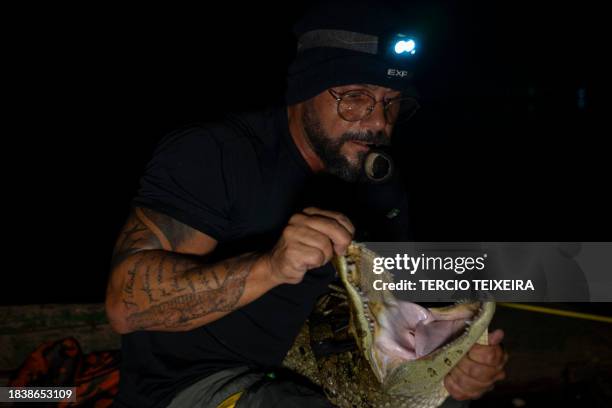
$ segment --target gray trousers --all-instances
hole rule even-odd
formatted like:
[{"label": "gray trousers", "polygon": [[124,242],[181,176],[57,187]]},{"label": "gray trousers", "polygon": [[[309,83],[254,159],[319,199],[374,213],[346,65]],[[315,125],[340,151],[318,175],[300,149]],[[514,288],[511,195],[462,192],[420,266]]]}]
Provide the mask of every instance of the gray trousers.
[{"label": "gray trousers", "polygon": [[[301,377],[284,377],[271,380],[264,373],[252,371],[245,367],[238,367],[220,371],[205,378],[195,383],[178,393],[167,408],[215,408],[228,397],[238,392],[246,390],[236,404],[236,408],[330,408],[334,407],[325,397],[321,390],[312,384],[308,383]],[[469,406],[469,402],[461,402],[448,398],[440,408],[465,408]]]},{"label": "gray trousers", "polygon": [[215,408],[228,397],[240,391],[245,391],[236,404],[236,408],[272,408],[276,407],[291,408],[307,407],[312,408],[333,408],[333,406],[316,386],[301,379],[284,377],[272,380],[263,373],[252,371],[245,367],[238,367],[220,371],[199,381],[183,390],[173,399],[168,408]]}]

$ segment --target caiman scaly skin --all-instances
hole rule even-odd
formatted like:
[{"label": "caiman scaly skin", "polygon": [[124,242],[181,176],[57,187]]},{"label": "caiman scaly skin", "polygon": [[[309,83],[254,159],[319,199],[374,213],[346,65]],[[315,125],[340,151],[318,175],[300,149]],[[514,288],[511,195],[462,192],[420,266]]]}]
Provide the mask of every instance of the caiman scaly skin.
[{"label": "caiman scaly skin", "polygon": [[285,358],[284,366],[306,377],[323,388],[330,401],[341,408],[365,407],[370,408],[432,408],[440,406],[448,396],[442,380],[455,364],[464,356],[474,343],[487,344],[487,328],[495,310],[495,302],[460,302],[448,307],[428,309],[439,316],[452,315],[471,316],[462,333],[457,337],[426,355],[412,360],[404,360],[386,356],[376,345],[376,340],[381,334],[381,321],[390,308],[396,307],[397,301],[390,291],[373,291],[372,282],[377,279],[392,283],[392,276],[387,272],[376,274],[372,273],[373,260],[377,255],[360,244],[352,243],[345,256],[335,257],[334,264],[343,286],[322,297]]}]

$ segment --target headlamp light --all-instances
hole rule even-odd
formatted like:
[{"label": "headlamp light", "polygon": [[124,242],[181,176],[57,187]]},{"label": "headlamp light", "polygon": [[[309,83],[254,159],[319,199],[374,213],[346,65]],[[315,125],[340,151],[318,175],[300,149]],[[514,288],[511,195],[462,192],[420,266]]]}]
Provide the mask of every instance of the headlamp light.
[{"label": "headlamp light", "polygon": [[396,56],[414,55],[416,52],[417,45],[415,40],[412,38],[402,34],[398,34],[391,39],[391,45],[393,52]]}]

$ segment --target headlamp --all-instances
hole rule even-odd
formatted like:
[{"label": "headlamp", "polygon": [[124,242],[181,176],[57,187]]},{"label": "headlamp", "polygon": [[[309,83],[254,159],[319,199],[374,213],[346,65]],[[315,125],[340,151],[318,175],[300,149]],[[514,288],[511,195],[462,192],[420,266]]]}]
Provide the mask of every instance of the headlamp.
[{"label": "headlamp", "polygon": [[414,55],[416,52],[416,41],[412,38],[402,34],[397,34],[396,36],[392,37],[391,42],[391,46],[395,55],[397,56]]}]

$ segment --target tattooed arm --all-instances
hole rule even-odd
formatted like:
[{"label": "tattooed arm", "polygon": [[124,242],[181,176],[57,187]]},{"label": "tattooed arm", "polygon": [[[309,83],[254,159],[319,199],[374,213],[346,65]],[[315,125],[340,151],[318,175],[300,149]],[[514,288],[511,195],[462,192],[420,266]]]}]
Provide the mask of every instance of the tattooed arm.
[{"label": "tattooed arm", "polygon": [[151,210],[137,207],[130,216],[120,235],[114,251],[112,271],[107,290],[106,303],[107,314],[114,330],[123,334],[138,330],[180,331],[192,329],[209,323],[256,299],[275,286],[282,284],[296,284],[302,281],[305,273],[330,261],[334,254],[343,254],[353,238],[354,228],[348,219],[341,214],[310,207],[291,217],[275,247],[268,254],[247,254],[213,264],[204,262],[202,256],[213,251],[217,243],[214,239],[169,217]]},{"label": "tattooed arm", "polygon": [[269,257],[249,254],[214,264],[205,263],[202,256],[213,251],[217,243],[214,239],[172,218],[149,209],[136,207],[130,215],[117,241],[113,255],[112,270],[107,290],[106,303],[107,314],[114,330],[123,334],[138,330],[184,331],[192,329],[215,320],[260,296],[279,282],[269,278]]}]

